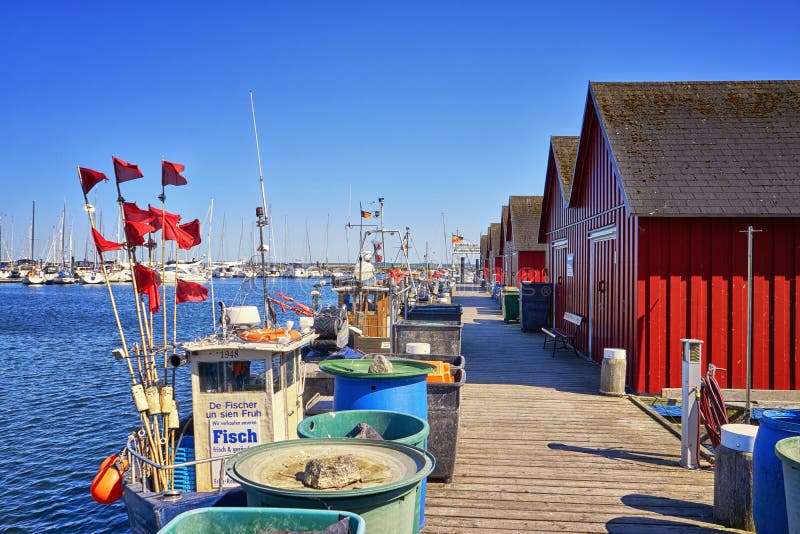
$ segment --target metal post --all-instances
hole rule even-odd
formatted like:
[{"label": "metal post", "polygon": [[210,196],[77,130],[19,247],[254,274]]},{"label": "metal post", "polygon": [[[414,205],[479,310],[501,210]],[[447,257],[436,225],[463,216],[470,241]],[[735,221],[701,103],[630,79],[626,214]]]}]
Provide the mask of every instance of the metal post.
[{"label": "metal post", "polygon": [[699,426],[700,422],[699,405],[701,382],[702,348],[703,341],[694,339],[681,339],[682,347],[682,405],[681,428],[681,457],[680,466],[691,469],[699,468]]},{"label": "metal post", "polygon": [[746,389],[745,410],[748,423],[751,419],[751,400],[752,378],[752,335],[753,326],[752,313],[753,291],[753,234],[762,230],[756,230],[753,226],[748,226],[747,230],[742,232],[748,234],[747,278],[747,329],[746,352]]},{"label": "metal post", "polygon": [[465,279],[465,268],[466,258],[465,256],[461,256],[460,261],[460,273],[461,271],[460,279],[461,283],[463,283]]}]

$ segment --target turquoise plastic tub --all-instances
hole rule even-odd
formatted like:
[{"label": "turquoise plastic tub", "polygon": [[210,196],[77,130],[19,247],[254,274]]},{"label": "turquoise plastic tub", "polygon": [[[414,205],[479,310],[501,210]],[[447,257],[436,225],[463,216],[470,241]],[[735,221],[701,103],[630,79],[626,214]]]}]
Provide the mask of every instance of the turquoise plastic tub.
[{"label": "turquoise plastic tub", "polygon": [[365,519],[354,513],[328,510],[293,509],[281,508],[237,508],[215,507],[213,508],[201,508],[185,512],[176,517],[160,530],[158,534],[196,534],[200,533],[231,534],[258,534],[266,531],[275,530],[293,531],[324,530],[345,517],[349,518],[349,534],[366,534]]}]

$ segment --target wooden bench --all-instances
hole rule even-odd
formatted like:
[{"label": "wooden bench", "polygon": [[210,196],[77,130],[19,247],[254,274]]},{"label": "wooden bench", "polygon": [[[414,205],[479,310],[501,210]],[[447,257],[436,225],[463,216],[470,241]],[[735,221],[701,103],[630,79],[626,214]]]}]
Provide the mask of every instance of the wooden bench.
[{"label": "wooden bench", "polygon": [[575,345],[577,334],[584,321],[584,317],[570,312],[564,312],[563,319],[566,324],[566,330],[554,327],[550,328],[544,327],[540,330],[546,335],[543,346],[545,349],[548,342],[553,342],[552,358],[554,357],[557,343],[561,342],[564,349],[572,348],[576,355],[578,355]]}]

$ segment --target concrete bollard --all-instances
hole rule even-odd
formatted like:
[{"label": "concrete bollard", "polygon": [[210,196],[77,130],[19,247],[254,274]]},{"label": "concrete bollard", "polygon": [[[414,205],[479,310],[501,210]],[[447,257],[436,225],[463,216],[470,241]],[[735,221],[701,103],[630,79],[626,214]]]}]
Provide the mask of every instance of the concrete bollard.
[{"label": "concrete bollard", "polygon": [[605,395],[616,396],[625,396],[626,372],[626,352],[624,349],[610,348],[605,348],[601,371],[601,376],[600,393]]},{"label": "concrete bollard", "polygon": [[750,425],[730,424],[722,426],[722,443],[715,453],[714,480],[714,518],[727,527],[750,531],[754,531],[752,494],[753,486],[753,458],[752,451],[758,427]]}]

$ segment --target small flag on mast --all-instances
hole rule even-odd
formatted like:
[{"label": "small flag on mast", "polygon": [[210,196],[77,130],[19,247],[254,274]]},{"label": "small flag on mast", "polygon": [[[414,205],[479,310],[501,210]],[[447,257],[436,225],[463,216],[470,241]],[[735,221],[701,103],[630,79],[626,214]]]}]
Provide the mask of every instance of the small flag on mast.
[{"label": "small flag on mast", "polygon": [[136,179],[143,177],[143,174],[140,170],[137,165],[126,162],[116,157],[112,157],[117,183],[120,183]]},{"label": "small flag on mast", "polygon": [[372,217],[372,212],[368,211],[361,210],[361,218],[363,218],[368,219]]},{"label": "small flag on mast", "polygon": [[463,237],[459,235],[455,234],[453,234],[452,237],[452,243],[459,243],[463,242]]},{"label": "small flag on mast", "polygon": [[188,184],[186,179],[181,173],[185,170],[185,166],[181,164],[162,160],[162,186],[170,185],[179,186]]},{"label": "small flag on mast", "polygon": [[84,194],[88,194],[91,189],[98,183],[102,181],[108,181],[108,179],[104,173],[87,168],[79,167],[79,176]]}]

